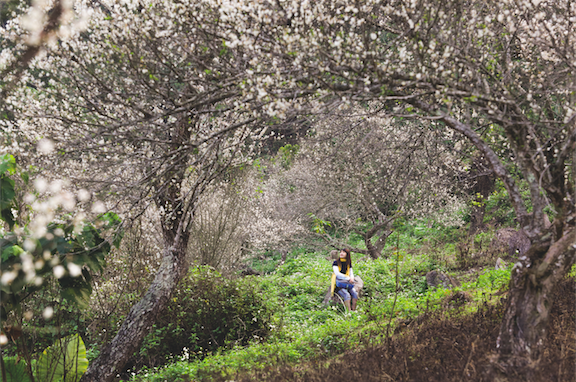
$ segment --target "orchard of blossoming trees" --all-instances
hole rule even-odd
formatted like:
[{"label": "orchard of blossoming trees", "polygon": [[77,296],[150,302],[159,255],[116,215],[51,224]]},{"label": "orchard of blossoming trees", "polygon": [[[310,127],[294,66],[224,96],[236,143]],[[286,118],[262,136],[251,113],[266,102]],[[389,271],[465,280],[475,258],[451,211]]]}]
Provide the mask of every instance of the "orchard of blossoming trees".
[{"label": "orchard of blossoming trees", "polygon": [[[458,176],[458,158],[447,151],[444,142],[456,144],[457,140],[446,131],[433,129],[427,121],[423,124],[410,123],[403,126],[389,118],[370,115],[370,107],[360,110],[340,112],[315,123],[315,135],[302,145],[299,151],[299,159],[289,171],[285,172],[283,182],[291,191],[286,193],[293,210],[300,210],[300,215],[312,214],[318,222],[323,221],[338,228],[336,232],[354,232],[362,237],[365,248],[351,248],[354,252],[368,255],[375,260],[380,256],[395,220],[399,216],[410,218],[437,213],[442,205],[448,208],[444,210],[445,218],[456,216],[451,209],[463,207],[455,197],[457,183],[452,181]],[[346,247],[345,243],[329,234],[324,227],[317,226],[316,232],[332,248]],[[371,222],[369,228],[361,228],[365,221]]]},{"label": "orchard of blossoming trees", "polygon": [[[439,185],[448,198],[451,192],[444,179],[427,177],[429,171],[448,177],[457,167],[455,158],[441,149],[446,137],[474,146],[506,188],[519,224],[531,242],[530,249],[515,265],[497,346],[494,373],[529,373],[539,361],[550,309],[549,294],[574,263],[576,252],[576,76],[576,4],[568,0],[494,1],[454,0],[283,1],[217,0],[160,2],[155,0],[103,2],[37,2],[25,16],[15,15],[1,30],[3,48],[0,61],[4,151],[12,153],[21,163],[47,169],[44,178],[71,180],[70,190],[90,196],[79,200],[78,209],[96,201],[92,212],[117,211],[127,223],[154,207],[158,212],[162,235],[162,261],[155,278],[141,301],[133,307],[115,338],[108,343],[82,379],[110,381],[140,345],[186,268],[185,255],[198,203],[205,191],[232,168],[255,159],[263,142],[297,128],[314,129],[314,124],[329,120],[330,128],[317,131],[339,137],[343,155],[329,164],[333,178],[325,180],[335,188],[340,178],[357,186],[348,190],[378,229],[373,234],[384,240],[395,211],[386,209],[386,204],[419,209],[417,199],[409,200],[422,178]],[[380,158],[368,157],[363,168],[360,158],[376,148],[394,146],[398,149]],[[54,144],[54,149],[36,153],[32,148],[44,137]],[[382,189],[375,179],[393,175],[394,186]],[[424,153],[447,161],[426,168]],[[529,196],[523,198],[518,186],[519,177],[528,184]],[[395,138],[386,130],[391,117],[404,122],[394,124]],[[544,207],[552,210],[552,226],[545,226]],[[349,174],[342,166],[345,157],[351,158]],[[398,147],[412,135],[414,140],[401,151]],[[328,154],[328,146],[316,150],[314,155]],[[378,168],[379,159],[392,166]],[[370,123],[355,123],[364,115]]]}]

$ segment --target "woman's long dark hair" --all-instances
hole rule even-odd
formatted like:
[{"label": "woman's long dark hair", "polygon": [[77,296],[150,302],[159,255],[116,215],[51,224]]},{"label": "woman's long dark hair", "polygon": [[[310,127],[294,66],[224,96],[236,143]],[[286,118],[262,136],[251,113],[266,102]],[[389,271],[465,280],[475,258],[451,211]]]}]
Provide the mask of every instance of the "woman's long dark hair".
[{"label": "woman's long dark hair", "polygon": [[352,267],[351,253],[349,249],[347,248],[343,248],[342,251],[346,252],[347,255],[346,258],[347,269],[351,269]]}]

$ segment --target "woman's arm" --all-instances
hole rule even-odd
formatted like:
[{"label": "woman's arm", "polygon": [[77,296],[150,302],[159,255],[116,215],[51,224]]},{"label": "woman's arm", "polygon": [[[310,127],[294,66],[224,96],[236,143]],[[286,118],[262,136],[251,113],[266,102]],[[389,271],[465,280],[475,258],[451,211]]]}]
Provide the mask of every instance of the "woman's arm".
[{"label": "woman's arm", "polygon": [[336,275],[337,280],[342,280],[349,281],[350,278],[344,274],[339,271],[339,269],[337,265],[333,265],[333,270]]}]

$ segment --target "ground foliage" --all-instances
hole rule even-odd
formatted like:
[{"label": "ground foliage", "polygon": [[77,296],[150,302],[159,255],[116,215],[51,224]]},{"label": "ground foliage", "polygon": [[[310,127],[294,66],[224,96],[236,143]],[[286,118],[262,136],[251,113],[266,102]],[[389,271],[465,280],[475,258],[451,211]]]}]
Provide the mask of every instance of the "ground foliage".
[{"label": "ground foliage", "polygon": [[272,306],[266,302],[259,291],[260,287],[252,279],[232,280],[224,278],[211,267],[193,267],[187,276],[180,282],[168,306],[167,312],[155,323],[152,331],[147,335],[141,348],[133,361],[135,365],[152,365],[165,362],[166,355],[181,353],[184,349],[195,358],[201,358],[204,354],[213,352],[238,345],[245,346],[252,340],[260,340],[267,337],[270,331],[270,324],[272,313]]},{"label": "ground foliage", "polygon": [[[236,380],[303,381],[348,381],[352,380],[375,381],[461,381],[490,381],[489,377],[483,374],[493,356],[503,311],[504,302],[493,305],[484,305],[475,314],[447,318],[439,314],[428,315],[411,322],[388,343],[381,346],[367,348],[360,351],[350,351],[340,357],[327,362],[319,360],[295,367],[279,367],[270,372],[243,376]],[[554,295],[554,307],[551,312],[551,324],[547,339],[543,358],[533,381],[572,381],[576,372],[575,368],[576,354],[572,345],[576,339],[575,329],[573,323],[576,315],[574,303],[575,296],[574,279],[570,278],[563,281],[556,289]]]},{"label": "ground foliage", "polygon": [[[353,380],[481,380],[495,346],[511,271],[512,263],[503,269],[494,269],[495,258],[506,254],[489,251],[494,232],[481,232],[470,243],[471,251],[480,254],[471,258],[468,269],[460,269],[458,244],[469,239],[456,227],[441,227],[425,222],[406,222],[401,234],[386,247],[382,259],[371,260],[357,256],[353,267],[365,282],[366,287],[358,314],[348,315],[339,305],[323,306],[321,302],[327,287],[330,270],[327,254],[309,251],[304,247],[291,251],[283,264],[278,254],[266,253],[253,259],[251,265],[266,274],[244,279],[253,284],[273,314],[269,319],[269,334],[262,338],[253,338],[245,345],[237,343],[200,354],[173,353],[173,357],[165,366],[156,369],[142,368],[130,381],[152,382],[168,380],[182,382],[194,380],[300,380],[304,381]],[[564,380],[573,374],[574,353],[570,345],[574,340],[574,328],[566,329],[567,323],[575,321],[573,277],[562,284],[556,292],[549,337],[542,366],[546,370],[557,369],[540,375],[556,375],[558,380]],[[462,285],[451,289],[427,287],[425,276],[429,270],[444,272],[458,279]],[[394,304],[396,259],[400,259],[398,267],[399,273],[398,298]]]}]

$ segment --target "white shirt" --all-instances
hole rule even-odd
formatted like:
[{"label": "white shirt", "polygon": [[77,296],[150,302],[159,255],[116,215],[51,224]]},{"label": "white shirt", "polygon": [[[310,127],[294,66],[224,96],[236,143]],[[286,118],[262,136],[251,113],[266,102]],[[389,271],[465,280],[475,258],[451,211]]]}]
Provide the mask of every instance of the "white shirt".
[{"label": "white shirt", "polygon": [[339,267],[337,265],[333,265],[333,270],[336,275],[336,280],[339,281],[348,281],[352,279],[353,280],[354,279],[353,270],[351,266],[350,268],[349,277],[339,271]]}]

